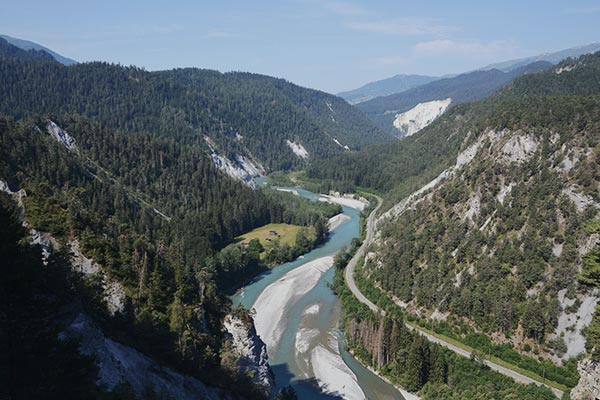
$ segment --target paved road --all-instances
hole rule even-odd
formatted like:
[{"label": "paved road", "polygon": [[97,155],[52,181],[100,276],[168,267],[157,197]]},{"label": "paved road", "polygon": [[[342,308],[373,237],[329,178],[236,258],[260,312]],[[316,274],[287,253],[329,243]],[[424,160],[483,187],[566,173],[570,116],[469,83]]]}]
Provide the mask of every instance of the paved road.
[{"label": "paved road", "polygon": [[[360,302],[366,305],[375,312],[385,315],[385,312],[367,298],[357,287],[354,278],[354,270],[358,262],[364,254],[368,245],[372,242],[375,232],[375,216],[383,201],[377,195],[378,205],[370,214],[367,221],[367,230],[365,239],[362,244],[348,264],[345,270],[345,276],[346,282],[351,291]],[[518,382],[525,384],[533,383],[540,386],[545,386],[551,389],[558,398],[562,398],[563,392],[546,384],[494,363],[488,360],[483,362],[493,370],[511,378]],[[463,349],[410,325],[406,324],[409,329],[418,331],[422,335],[432,342],[439,344],[462,356],[470,358],[472,353]]]},{"label": "paved road", "polygon": [[375,312],[384,314],[386,313],[373,303],[365,296],[362,293],[357,287],[353,276],[355,268],[358,262],[364,254],[367,247],[372,241],[375,231],[375,216],[382,204],[382,199],[376,195],[378,202],[377,207],[372,211],[367,220],[366,236],[364,241],[348,264],[345,270],[345,278],[348,286],[356,298],[362,303],[366,305]]}]

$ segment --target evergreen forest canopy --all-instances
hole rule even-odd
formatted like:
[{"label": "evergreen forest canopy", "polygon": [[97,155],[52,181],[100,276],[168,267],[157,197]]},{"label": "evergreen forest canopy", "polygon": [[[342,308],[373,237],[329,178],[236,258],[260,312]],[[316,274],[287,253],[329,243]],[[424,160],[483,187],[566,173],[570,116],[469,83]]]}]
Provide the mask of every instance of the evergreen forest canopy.
[{"label": "evergreen forest canopy", "polygon": [[[235,397],[265,398],[248,377],[231,367],[231,348],[222,332],[222,318],[231,310],[226,294],[268,267],[266,262],[281,262],[313,247],[327,235],[326,220],[340,211],[338,206],[320,204],[279,192],[252,189],[225,175],[210,159],[204,136],[208,136],[230,160],[241,154],[262,163],[268,171],[307,168],[308,177],[322,181],[322,190],[350,191],[360,187],[385,194],[386,209],[455,164],[457,155],[491,130],[513,135],[526,131],[542,144],[535,158],[522,165],[498,166],[484,155],[418,207],[381,226],[384,240],[366,274],[385,292],[425,310],[451,311],[453,316],[444,327],[451,334],[475,326],[479,332],[514,335],[519,326],[538,352],[563,352],[564,344],[548,340],[562,309],[554,298],[561,289],[573,301],[589,287],[600,285],[597,247],[583,257],[577,256],[577,238],[597,232],[597,210],[578,210],[564,193],[572,188],[597,202],[600,113],[600,53],[564,62],[551,71],[527,75],[485,100],[457,106],[418,134],[399,142],[373,125],[363,113],[336,97],[261,75],[190,69],[154,72],[104,63],[89,63],[65,67],[38,52],[16,50],[0,41],[0,122],[0,179],[13,192],[24,188],[26,196],[14,195],[18,208],[3,193],[0,197],[0,219],[6,224],[0,233],[7,243],[0,250],[24,270],[5,269],[15,285],[2,285],[2,296],[23,302],[24,310],[40,306],[24,282],[32,278],[34,290],[53,300],[47,304],[49,316],[79,297],[84,311],[93,317],[107,334],[150,355],[177,370],[225,389]],[[399,343],[385,342],[386,353],[371,365],[386,368],[405,386],[421,391],[427,399],[474,395],[490,379],[494,380],[493,395],[536,397],[538,388],[520,388],[481,369],[474,384],[462,374],[472,366],[405,331],[401,313],[385,320],[369,314],[346,293],[338,280],[336,288],[345,303],[344,329],[350,342],[367,358],[375,352],[365,337],[379,329]],[[287,223],[314,228],[314,241],[302,236],[300,246],[281,248],[262,260],[258,246],[235,244],[236,236],[268,223]],[[122,312],[109,315],[99,282],[70,275],[67,250],[75,243],[123,288],[126,298]],[[10,350],[44,358],[44,364],[54,362],[80,366],[81,393],[100,398],[107,395],[88,386],[96,372],[89,360],[73,352],[74,344],[49,342],[47,347],[64,353],[64,358],[16,343]],[[38,231],[50,233],[63,247],[49,258],[56,278],[64,277],[70,287],[46,279],[37,248],[30,248],[19,226],[19,216]],[[16,315],[3,308],[1,316],[14,327],[40,326],[41,314]],[[592,154],[561,173],[558,166],[572,153],[558,154],[564,147]],[[600,341],[597,315],[587,332],[589,353],[598,360]],[[559,382],[572,387],[577,375],[572,364],[563,370],[548,370]],[[464,220],[461,205],[469,205],[474,191],[480,194],[480,214]],[[497,200],[498,194],[511,180],[528,188],[514,187],[509,205]],[[292,153],[287,140],[302,144],[310,154],[308,162]],[[22,374],[30,365],[2,359],[3,365],[14,365]],[[456,276],[472,267],[475,272],[454,285]],[[489,219],[493,232],[478,229]],[[54,332],[58,327],[51,324],[39,333]],[[509,349],[488,348],[517,357]],[[481,335],[469,339],[489,345]],[[493,154],[492,142],[480,146]],[[552,254],[558,244],[563,253]],[[11,332],[0,330],[3,339]]]},{"label": "evergreen forest canopy", "polygon": [[[372,294],[407,305],[408,316],[429,328],[491,355],[569,387],[577,383],[576,361],[568,358],[574,354],[573,338],[584,334],[588,354],[597,361],[600,347],[598,310],[589,326],[581,331],[570,322],[559,324],[559,318],[573,321],[580,318],[578,313],[590,313],[583,304],[599,284],[598,243],[594,244],[599,220],[600,186],[600,53],[565,61],[550,71],[524,76],[483,101],[460,105],[414,136],[385,146],[375,145],[359,153],[346,155],[310,165],[308,177],[328,179],[324,186],[350,190],[357,186],[385,193],[385,211],[447,170],[434,189],[426,191],[398,215],[383,219],[378,226],[382,235],[370,251],[375,252],[359,278],[373,286]],[[364,350],[369,338],[358,330],[356,347]],[[361,322],[360,314],[350,314],[347,318],[353,325]],[[456,392],[442,392],[434,398],[455,398]],[[420,394],[436,393],[425,388]],[[376,351],[366,352],[375,359]]]},{"label": "evergreen forest canopy", "polygon": [[367,145],[394,139],[372,125],[364,115],[341,99],[325,93],[300,87],[283,80],[250,73],[228,73],[190,68],[153,72],[134,67],[124,67],[100,62],[74,65],[66,67],[56,62],[28,62],[5,56],[0,58],[0,90],[5,94],[0,101],[0,111],[19,118],[33,114],[84,115],[107,128],[129,132],[144,132],[183,143],[205,147],[203,136],[208,135],[225,155],[239,154],[259,161],[268,171],[285,170],[303,165],[303,159],[295,155],[287,144],[287,140],[303,145],[313,159],[329,157],[345,152],[344,146],[357,150]]},{"label": "evergreen forest canopy", "polygon": [[[297,93],[305,90],[280,80],[249,74],[220,74],[212,71],[190,70],[150,73],[139,69],[96,63],[65,67],[53,61],[29,58],[29,52],[15,51],[0,57],[0,79],[4,101],[0,115],[0,179],[10,193],[23,189],[27,195],[13,194],[23,207],[25,223],[36,230],[51,235],[65,252],[75,247],[102,267],[102,274],[122,287],[126,298],[122,310],[112,317],[107,311],[101,281],[91,275],[76,291],[85,313],[90,314],[108,335],[151,356],[164,364],[216,386],[237,397],[262,398],[266,395],[232,365],[231,349],[222,333],[222,318],[231,309],[226,294],[268,267],[255,249],[234,243],[238,235],[268,223],[286,223],[313,227],[313,237],[302,237],[298,248],[281,247],[270,258],[283,261],[311,248],[327,236],[327,219],[340,212],[340,208],[269,190],[256,191],[220,171],[209,157],[203,135],[212,135],[226,149],[234,121],[246,144],[268,165],[296,165],[297,157],[288,148],[280,132],[297,131],[296,136],[285,136],[309,146],[327,130],[318,124],[320,111],[307,106],[331,98],[331,108],[357,125],[361,123],[377,135],[367,119],[336,98],[319,92]],[[357,137],[356,147],[374,140],[349,132]],[[339,146],[332,141],[331,152],[339,152]],[[34,291],[18,295],[35,297]]]}]

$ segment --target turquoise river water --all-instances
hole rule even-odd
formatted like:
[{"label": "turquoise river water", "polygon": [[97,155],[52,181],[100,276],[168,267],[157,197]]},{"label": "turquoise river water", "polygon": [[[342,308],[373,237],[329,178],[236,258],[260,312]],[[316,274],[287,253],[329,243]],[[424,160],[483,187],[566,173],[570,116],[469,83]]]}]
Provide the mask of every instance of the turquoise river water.
[{"label": "turquoise river water", "polygon": [[[333,280],[334,270],[330,267],[319,279],[315,286],[298,299],[286,305],[284,327],[276,349],[268,349],[270,363],[273,369],[278,387],[293,386],[300,399],[330,399],[344,397],[355,399],[360,398],[390,400],[404,400],[398,390],[364,367],[344,349],[343,335],[338,328],[341,313],[340,302],[328,286]],[[328,256],[333,256],[344,246],[349,247],[351,240],[359,235],[360,211],[343,206],[343,213],[351,217],[331,233],[327,242],[310,252],[291,262],[276,266],[257,277],[232,297],[234,304],[241,304],[250,310],[263,291],[272,284],[283,279],[286,274],[310,262]],[[353,388],[357,384],[360,389],[345,394],[346,384],[341,389],[342,397],[340,391],[319,389],[319,383],[323,386],[323,379],[317,380],[318,373],[312,372],[320,367],[322,379],[324,367],[328,376],[329,363],[325,366],[319,357],[314,358],[315,351],[325,354],[327,359],[337,361],[341,365],[340,369],[331,368],[330,380],[336,371],[344,370],[354,377]],[[300,195],[315,201],[319,196],[306,190],[294,188],[286,188],[296,190]],[[304,353],[299,353],[297,341],[305,342]],[[310,337],[302,338],[305,331]]]}]

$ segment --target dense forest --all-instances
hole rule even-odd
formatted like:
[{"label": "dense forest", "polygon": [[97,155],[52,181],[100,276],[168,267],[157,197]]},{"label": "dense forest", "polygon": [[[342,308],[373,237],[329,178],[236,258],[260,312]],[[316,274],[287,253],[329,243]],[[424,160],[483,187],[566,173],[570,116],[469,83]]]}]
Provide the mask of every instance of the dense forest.
[{"label": "dense forest", "polygon": [[386,311],[386,316],[378,315],[357,300],[345,285],[343,275],[343,269],[348,258],[341,252],[336,258],[336,272],[333,288],[342,301],[343,309],[342,327],[349,346],[355,356],[395,383],[427,400],[446,400],[479,398],[483,392],[486,399],[503,399],[512,398],[537,400],[544,399],[550,400],[556,397],[546,388],[541,388],[532,384],[527,386],[515,382],[509,378],[492,371],[477,359],[466,359],[436,344],[428,342],[424,337],[405,327],[405,317],[401,309],[384,296],[379,303]]},{"label": "dense forest", "polygon": [[[309,176],[340,177],[349,188],[359,185],[386,193],[385,210],[446,170],[437,184],[411,198],[409,203],[391,209],[379,222],[380,237],[373,245],[360,279],[379,288],[372,293],[396,307],[401,304],[407,319],[484,352],[570,388],[579,381],[574,356],[583,350],[573,344],[586,336],[588,353],[597,359],[600,346],[597,311],[590,326],[582,330],[573,323],[594,311],[584,304],[594,297],[592,290],[598,283],[598,247],[596,243],[599,205],[600,109],[599,53],[563,62],[553,70],[523,77],[486,100],[457,107],[414,137],[387,147],[375,146],[355,155],[346,155],[320,164],[333,167],[309,169]],[[348,166],[346,171],[334,170],[333,164]],[[348,311],[347,318],[357,317],[354,311]]]},{"label": "dense forest", "polygon": [[[57,339],[62,326],[57,322],[61,307],[73,301],[74,295],[73,285],[74,281],[69,264],[63,254],[54,254],[45,267],[42,263],[42,255],[40,247],[31,247],[26,241],[26,232],[18,221],[19,211],[8,195],[0,192],[0,254],[1,260],[0,299],[2,303],[0,310],[0,344],[11,343],[0,354],[0,398],[18,399],[33,398],[103,398],[103,393],[95,385],[97,369],[92,359],[79,354],[77,343]],[[64,389],[67,385],[70,389],[67,394]]]},{"label": "dense forest", "polygon": [[52,62],[54,59],[50,54],[44,51],[29,50],[27,51],[10,44],[6,39],[0,37],[0,55],[4,57],[26,61],[48,61]]},{"label": "dense forest", "polygon": [[[213,163],[205,145],[204,135],[213,135],[224,148],[234,129],[245,138],[242,142],[274,166],[294,165],[298,157],[289,150],[284,139],[300,140],[308,147],[312,136],[318,142],[328,129],[317,122],[326,116],[315,105],[331,98],[331,108],[363,130],[373,129],[367,119],[340,100],[316,91],[306,91],[281,80],[247,74],[220,74],[212,71],[184,70],[154,73],[101,63],[65,67],[53,61],[31,59],[18,52],[0,57],[4,115],[0,113],[0,178],[3,190],[11,193],[23,222],[33,235],[42,235],[44,252],[63,255],[65,268],[83,257],[92,261],[89,267],[73,264],[73,268],[93,270],[75,278],[81,281],[73,296],[108,336],[141,351],[173,369],[222,388],[235,397],[262,398],[266,395],[236,369],[228,339],[223,335],[222,318],[231,309],[226,294],[274,263],[295,257],[318,244],[327,236],[327,219],[341,211],[338,205],[316,203],[281,192],[253,189],[224,174]],[[283,246],[262,259],[257,248],[234,243],[238,235],[269,223],[288,223],[303,226],[313,234],[297,236],[294,246]],[[357,148],[377,139],[355,135]],[[30,293],[22,286],[14,287],[23,297],[37,295],[36,287]],[[106,292],[109,282],[121,297]],[[94,368],[80,372],[93,380]],[[90,361],[73,357],[74,366]],[[332,141],[331,151],[340,153],[339,146]],[[8,345],[9,352],[20,351],[16,345]],[[341,124],[344,133],[357,133]],[[283,132],[296,132],[297,136],[283,136]],[[279,149],[275,137],[285,143]],[[14,370],[15,377],[25,370]]]},{"label": "dense forest", "polygon": [[62,244],[78,242],[84,254],[103,267],[103,271],[122,285],[127,295],[127,306],[122,315],[111,319],[99,312],[98,319],[106,322],[105,328],[123,340],[186,372],[217,383],[233,379],[219,372],[220,322],[228,307],[224,292],[242,283],[266,267],[256,253],[235,245],[219,252],[220,248],[232,242],[237,235],[269,222],[284,222],[316,227],[315,243],[325,237],[327,218],[339,212],[339,206],[318,204],[288,194],[271,191],[256,191],[220,173],[200,149],[143,134],[125,134],[106,130],[82,116],[73,116],[55,120],[69,130],[59,132],[77,139],[69,150],[48,133],[59,127],[47,118],[36,117],[20,120],[4,117],[0,118],[0,174],[12,190],[25,189],[27,196],[23,198],[26,222],[38,230],[49,233]]},{"label": "dense forest", "polygon": [[55,62],[31,62],[0,56],[0,91],[5,94],[0,101],[0,112],[20,118],[33,114],[85,115],[106,128],[127,132],[145,132],[155,136],[205,148],[204,136],[208,136],[218,145],[220,152],[234,159],[235,153],[256,160],[268,170],[284,170],[304,164],[304,159],[294,154],[286,141],[302,144],[312,158],[330,157],[345,152],[344,145],[356,151],[366,145],[392,140],[392,136],[386,134],[375,128],[363,114],[335,96],[297,86],[283,80],[249,73],[228,73],[190,68],[156,72],[150,72],[134,67],[124,67],[100,62],[65,66]]}]

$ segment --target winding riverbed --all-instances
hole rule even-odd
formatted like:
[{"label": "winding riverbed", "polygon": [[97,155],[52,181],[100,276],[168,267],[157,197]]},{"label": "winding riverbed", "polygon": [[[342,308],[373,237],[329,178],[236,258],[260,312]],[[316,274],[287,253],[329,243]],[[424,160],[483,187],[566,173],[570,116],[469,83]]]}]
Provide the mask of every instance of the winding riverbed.
[{"label": "winding riverbed", "polygon": [[[331,233],[326,243],[294,261],[280,265],[260,275],[231,298],[234,303],[256,311],[255,320],[257,332],[265,342],[278,387],[293,385],[300,399],[329,399],[333,398],[403,400],[402,395],[393,387],[362,366],[344,350],[343,339],[338,327],[341,312],[339,300],[327,286],[333,279],[333,256],[344,246],[349,247],[352,238],[359,235],[360,211],[343,206],[343,213],[348,216]],[[301,189],[293,188],[299,194],[314,201],[318,200],[318,195]]]}]

